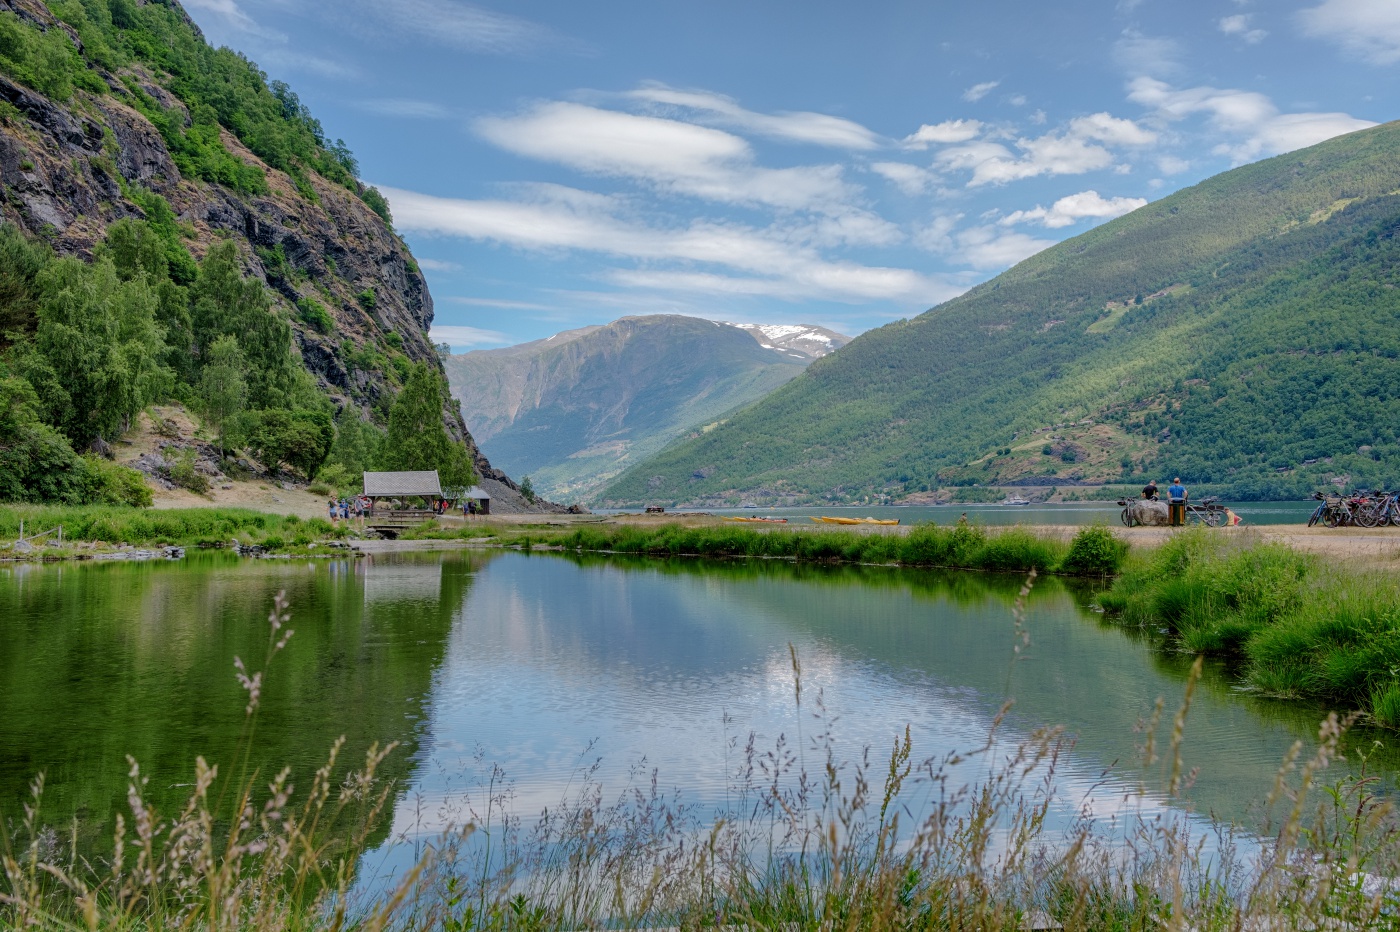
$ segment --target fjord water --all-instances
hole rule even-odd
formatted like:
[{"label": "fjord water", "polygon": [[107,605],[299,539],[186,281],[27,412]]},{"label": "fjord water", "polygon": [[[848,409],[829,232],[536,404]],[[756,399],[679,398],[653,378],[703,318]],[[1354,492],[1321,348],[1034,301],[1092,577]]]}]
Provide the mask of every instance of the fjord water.
[{"label": "fjord water", "polygon": [[[1013,664],[1013,603],[1023,579],[996,575],[752,562],[657,561],[493,552],[456,552],[326,560],[248,560],[208,555],[170,563],[6,567],[0,573],[0,816],[14,818],[34,774],[45,773],[44,821],[66,832],[76,817],[81,845],[100,846],[124,800],[128,753],[141,763],[150,799],[167,813],[186,797],[197,754],[227,770],[246,766],[237,756],[246,695],[233,676],[235,655],[257,670],[269,642],[267,615],[276,592],[287,592],[295,635],[267,674],[249,766],[268,776],[287,764],[303,786],[339,734],[348,738],[344,761],[360,760],[371,742],[400,742],[387,773],[398,782],[393,830],[421,838],[465,817],[462,799],[498,763],[521,813],[534,813],[564,796],[591,764],[609,795],[650,777],[700,806],[724,806],[751,731],[761,753],[781,739],[819,771],[813,736],[826,730],[846,760],[870,745],[876,764],[908,722],[917,759],[979,748],[1008,694],[1016,701],[999,740],[1006,745],[1040,725],[1061,725],[1078,740],[1057,773],[1066,796],[1099,813],[1162,805],[1150,777],[1140,797],[1135,725],[1164,696],[1168,719],[1180,700],[1190,659],[1162,651],[1149,635],[1115,628],[1090,609],[1092,588],[1049,578],[1036,582],[1024,617],[1030,645]],[[1322,712],[1248,696],[1219,670],[1209,670],[1187,723],[1185,765],[1200,771],[1190,794],[1194,809],[1248,822],[1293,741],[1311,741]],[[803,709],[796,706],[789,644],[802,662]],[[1373,755],[1371,767],[1393,767],[1395,757],[1385,748]],[[1360,747],[1387,736],[1353,735]],[[986,761],[964,766],[969,780]]]}]

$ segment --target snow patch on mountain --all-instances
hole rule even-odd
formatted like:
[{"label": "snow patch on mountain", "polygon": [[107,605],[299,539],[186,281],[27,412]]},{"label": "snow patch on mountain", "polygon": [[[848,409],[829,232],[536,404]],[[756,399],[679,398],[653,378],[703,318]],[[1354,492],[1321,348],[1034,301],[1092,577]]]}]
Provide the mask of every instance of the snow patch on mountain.
[{"label": "snow patch on mountain", "polygon": [[785,355],[816,359],[827,355],[849,342],[851,338],[831,330],[814,325],[798,324],[772,324],[730,323],[729,325],[746,331],[758,341],[762,347]]}]

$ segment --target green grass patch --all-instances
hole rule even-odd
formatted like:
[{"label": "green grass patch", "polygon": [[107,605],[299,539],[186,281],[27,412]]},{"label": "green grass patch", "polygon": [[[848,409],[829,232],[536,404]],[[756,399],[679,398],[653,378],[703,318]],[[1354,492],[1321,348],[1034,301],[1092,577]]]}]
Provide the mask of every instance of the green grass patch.
[{"label": "green grass patch", "polygon": [[202,543],[225,543],[233,538],[269,546],[270,541],[306,543],[327,537],[344,535],[344,529],[334,529],[321,517],[306,521],[294,516],[275,515],[241,508],[205,508],[154,510],[112,506],[14,506],[0,506],[0,539],[13,540],[19,536],[20,522],[24,523],[26,534],[39,533],[62,524],[65,540],[115,543],[192,545]]}]

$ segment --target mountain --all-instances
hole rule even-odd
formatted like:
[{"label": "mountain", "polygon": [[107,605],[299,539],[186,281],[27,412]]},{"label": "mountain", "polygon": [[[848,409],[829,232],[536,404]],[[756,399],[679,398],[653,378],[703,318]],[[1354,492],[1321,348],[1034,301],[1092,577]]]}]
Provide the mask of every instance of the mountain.
[{"label": "mountain", "polygon": [[736,323],[731,325],[747,331],[765,348],[777,350],[796,357],[801,355],[814,360],[826,356],[848,343],[850,338],[831,330],[811,325],[793,324],[770,325],[766,324]]},{"label": "mountain", "polygon": [[561,500],[588,499],[599,485],[682,435],[710,430],[734,409],[747,405],[797,376],[814,357],[848,341],[845,336],[810,326],[741,327],[681,316],[625,317],[606,326],[567,331],[545,339],[502,349],[468,352],[444,360],[449,382],[473,434],[497,463],[516,475],[530,474],[537,490]]},{"label": "mountain", "polygon": [[1400,237],[1400,124],[1391,123],[1217,175],[1038,254],[967,293],[918,316],[864,334],[781,389],[703,436],[687,440],[630,469],[599,496],[603,502],[777,500],[918,500],[941,488],[979,484],[1068,485],[1177,475],[1239,497],[1300,497],[1329,482],[1393,487],[1400,482]]},{"label": "mountain", "polygon": [[[229,49],[212,49],[176,0],[45,3],[41,0],[0,0],[0,239],[0,381],[13,378],[19,406],[62,430],[77,450],[114,439],[111,419],[89,419],[57,373],[54,351],[43,351],[42,313],[70,279],[91,279],[83,287],[140,317],[154,307],[154,319],[137,327],[151,356],[135,367],[113,364],[112,373],[133,373],[130,404],[159,399],[163,392],[191,404],[216,337],[233,338],[253,409],[297,409],[342,420],[346,410],[369,431],[382,433],[390,406],[415,363],[441,368],[427,332],[434,315],[427,282],[393,225],[386,199],[357,179],[358,167],[343,140],[331,140],[289,86],[268,80],[255,64]],[[513,482],[480,455],[455,408],[443,411],[449,434],[468,445],[484,482],[503,505],[525,506]],[[130,424],[132,411],[118,411],[117,424]],[[64,261],[69,256],[87,264],[87,273]],[[116,389],[94,395],[109,403]]]}]

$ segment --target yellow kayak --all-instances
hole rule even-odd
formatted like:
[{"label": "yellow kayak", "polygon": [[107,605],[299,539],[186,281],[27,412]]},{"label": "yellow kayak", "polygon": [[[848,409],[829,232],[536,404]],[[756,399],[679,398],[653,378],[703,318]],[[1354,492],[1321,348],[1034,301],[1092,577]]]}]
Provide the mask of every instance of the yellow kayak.
[{"label": "yellow kayak", "polygon": [[784,518],[768,517],[725,516],[721,516],[723,520],[736,522],[757,523],[788,523],[788,519]]}]

